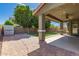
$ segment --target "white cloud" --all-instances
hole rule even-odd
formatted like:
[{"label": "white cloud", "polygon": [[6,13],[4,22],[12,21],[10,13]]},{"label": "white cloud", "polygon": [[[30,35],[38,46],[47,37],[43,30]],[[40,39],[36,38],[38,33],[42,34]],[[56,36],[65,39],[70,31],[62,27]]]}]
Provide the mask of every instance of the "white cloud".
[{"label": "white cloud", "polygon": [[21,3],[16,3],[20,5],[27,6],[25,4]]}]

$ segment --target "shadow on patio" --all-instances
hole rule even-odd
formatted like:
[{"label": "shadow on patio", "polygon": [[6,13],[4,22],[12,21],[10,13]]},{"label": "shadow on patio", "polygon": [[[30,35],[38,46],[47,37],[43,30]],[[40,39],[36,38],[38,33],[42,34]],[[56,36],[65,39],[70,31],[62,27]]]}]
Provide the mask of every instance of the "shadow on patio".
[{"label": "shadow on patio", "polygon": [[49,43],[51,45],[62,48],[63,49],[74,52],[79,54],[79,37],[75,36],[65,36],[63,37],[62,37],[54,41]]},{"label": "shadow on patio", "polygon": [[13,41],[25,39],[28,39],[33,36],[26,34],[14,34],[16,35],[9,36],[5,36],[3,37],[3,41]]},{"label": "shadow on patio", "polygon": [[[76,47],[78,47],[78,44],[79,44],[78,42],[79,42],[78,38],[74,37],[65,36],[58,39],[52,42],[49,43],[46,43],[46,42],[39,42],[40,48],[32,52],[28,53],[29,56],[46,56],[47,55],[47,56],[75,56],[75,55],[79,55],[79,54],[76,54],[77,53],[71,52],[70,51],[63,48],[69,48],[71,45],[74,48],[73,46],[77,45]],[[59,45],[57,46],[57,45]],[[76,38],[76,39],[75,38]],[[75,40],[74,40],[75,39]],[[69,45],[69,46],[68,45]],[[68,46],[68,47],[67,47]]]}]

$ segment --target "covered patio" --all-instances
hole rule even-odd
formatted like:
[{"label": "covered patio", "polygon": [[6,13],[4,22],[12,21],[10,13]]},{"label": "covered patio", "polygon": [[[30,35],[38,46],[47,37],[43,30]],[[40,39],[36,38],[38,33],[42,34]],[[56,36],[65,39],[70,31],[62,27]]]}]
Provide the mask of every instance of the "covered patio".
[{"label": "covered patio", "polygon": [[[38,29],[39,35],[39,41],[44,41],[42,42],[47,41],[48,44],[51,45],[64,49],[70,51],[74,52],[79,53],[78,50],[79,52],[79,4],[75,3],[50,3],[52,4],[48,3],[43,3],[45,4],[40,4],[40,6],[34,11],[34,15],[38,15],[39,17],[39,31]],[[44,24],[45,20],[46,19],[58,22],[60,23],[60,30],[61,28],[60,33],[62,36],[61,38],[60,36],[58,37],[59,36],[55,37],[57,36],[49,38],[45,40],[45,31],[46,33],[45,26],[45,22]],[[63,31],[65,28],[64,27],[64,23],[66,25],[66,33],[63,32],[65,31]],[[65,34],[66,34],[67,35],[63,35]]]},{"label": "covered patio", "polygon": [[36,15],[40,16],[39,17],[39,31],[38,29],[39,35],[39,40],[40,40],[44,41],[45,39],[45,30],[46,32],[45,27],[45,23],[44,25],[45,19],[47,19],[61,23],[60,24],[60,30],[61,28],[60,33],[61,34],[63,34],[64,30],[63,32],[64,28],[64,23],[65,23],[67,28],[65,29],[67,29],[66,33],[70,35],[74,35],[78,36],[79,34],[79,22],[78,18],[79,20],[78,14],[79,16],[79,4],[73,3],[50,3],[52,4],[48,3],[43,3],[45,4],[40,4],[36,10],[35,10],[33,14]]}]

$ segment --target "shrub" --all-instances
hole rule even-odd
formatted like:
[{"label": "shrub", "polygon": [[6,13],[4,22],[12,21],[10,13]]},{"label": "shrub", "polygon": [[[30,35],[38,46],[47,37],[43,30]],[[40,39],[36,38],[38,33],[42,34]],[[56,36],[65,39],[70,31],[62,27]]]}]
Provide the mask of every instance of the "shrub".
[{"label": "shrub", "polygon": [[4,25],[13,25],[13,22],[9,20],[5,21]]}]

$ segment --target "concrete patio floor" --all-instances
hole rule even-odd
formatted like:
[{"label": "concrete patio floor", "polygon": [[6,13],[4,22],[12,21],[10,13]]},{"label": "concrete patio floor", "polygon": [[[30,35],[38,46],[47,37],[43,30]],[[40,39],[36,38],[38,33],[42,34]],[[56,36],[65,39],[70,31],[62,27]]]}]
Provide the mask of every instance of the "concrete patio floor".
[{"label": "concrete patio floor", "polygon": [[3,41],[1,47],[2,45],[1,50],[1,55],[4,56],[74,56],[79,55],[78,53],[71,52],[58,46],[58,47],[52,44],[50,44],[58,39],[56,38],[64,37],[60,35],[55,35],[45,40],[47,41],[43,42],[39,42],[38,37],[32,36],[25,34],[17,34],[13,36],[5,36],[3,37]]},{"label": "concrete patio floor", "polygon": [[62,35],[56,35],[58,36],[51,37],[47,39],[46,40],[47,43],[54,46],[64,49],[70,51],[74,52],[78,54],[79,54],[79,37],[78,36],[74,36]]}]

